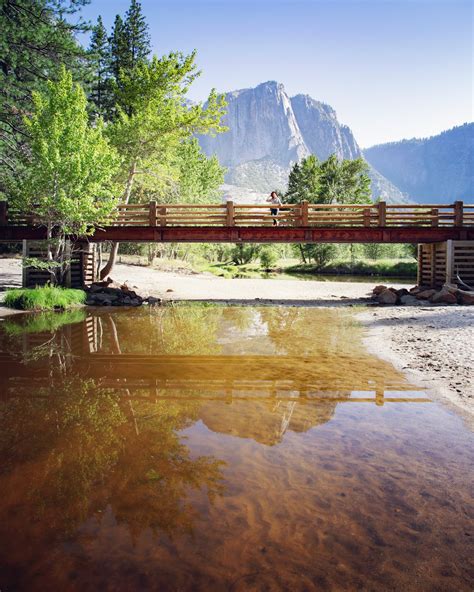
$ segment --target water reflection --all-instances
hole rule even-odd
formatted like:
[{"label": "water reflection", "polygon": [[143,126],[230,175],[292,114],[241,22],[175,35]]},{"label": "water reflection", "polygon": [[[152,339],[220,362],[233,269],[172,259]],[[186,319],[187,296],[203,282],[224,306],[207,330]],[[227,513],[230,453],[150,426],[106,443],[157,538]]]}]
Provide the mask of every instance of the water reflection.
[{"label": "water reflection", "polygon": [[[16,317],[0,324],[0,454],[3,462],[0,474],[0,587],[16,590],[228,590],[406,589],[427,590],[442,580],[444,589],[467,589],[465,519],[469,492],[464,479],[470,461],[468,433],[385,363],[364,353],[357,332],[346,311],[276,307],[238,308],[181,306],[174,308]],[[416,578],[422,564],[428,570],[424,586]],[[440,549],[435,559],[430,551],[435,544]]]}]

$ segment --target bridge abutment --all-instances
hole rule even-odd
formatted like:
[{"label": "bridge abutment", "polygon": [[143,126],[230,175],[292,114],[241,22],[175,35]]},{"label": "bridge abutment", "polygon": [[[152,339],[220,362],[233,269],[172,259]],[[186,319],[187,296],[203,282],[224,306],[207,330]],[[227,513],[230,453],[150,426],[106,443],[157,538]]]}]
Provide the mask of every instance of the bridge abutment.
[{"label": "bridge abutment", "polygon": [[428,286],[432,288],[441,288],[444,283],[456,283],[458,275],[466,283],[470,285],[474,285],[474,245],[473,241],[453,240],[433,243],[424,243],[418,245],[418,274],[417,281],[418,285]]},{"label": "bridge abutment", "polygon": [[[63,287],[80,288],[90,284],[97,279],[96,259],[97,245],[86,241],[77,242],[67,241],[66,247],[70,261],[70,265],[65,276],[63,283]],[[31,267],[24,267],[22,274],[22,286],[26,288],[32,288],[36,286],[43,286],[52,280],[52,276],[48,270]],[[45,241],[39,241],[23,240],[23,257],[36,259],[46,261],[47,255],[47,245]]]}]

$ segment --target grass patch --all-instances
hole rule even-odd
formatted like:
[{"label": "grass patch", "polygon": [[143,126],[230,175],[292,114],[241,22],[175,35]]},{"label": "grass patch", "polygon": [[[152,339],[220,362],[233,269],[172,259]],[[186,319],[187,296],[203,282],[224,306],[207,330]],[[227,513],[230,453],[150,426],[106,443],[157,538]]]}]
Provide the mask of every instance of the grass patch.
[{"label": "grass patch", "polygon": [[4,302],[6,306],[20,310],[28,310],[35,311],[60,309],[58,310],[64,310],[77,305],[84,304],[86,297],[86,293],[81,290],[64,288],[52,286],[45,286],[29,289],[12,289],[7,291],[5,297]]},{"label": "grass patch", "polygon": [[77,310],[61,312],[44,312],[33,315],[19,315],[24,318],[19,319],[15,317],[11,319],[6,319],[2,324],[2,328],[8,336],[16,336],[33,333],[37,333],[48,332],[53,333],[61,327],[65,325],[77,323],[84,321],[86,317],[86,312],[82,309]]}]

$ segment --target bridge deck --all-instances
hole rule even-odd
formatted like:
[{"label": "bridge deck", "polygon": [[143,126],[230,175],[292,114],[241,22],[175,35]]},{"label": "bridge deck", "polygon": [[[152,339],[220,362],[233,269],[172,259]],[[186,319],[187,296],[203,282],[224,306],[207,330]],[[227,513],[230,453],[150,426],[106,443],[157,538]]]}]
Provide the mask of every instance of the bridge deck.
[{"label": "bridge deck", "polygon": [[[153,201],[147,204],[119,205],[115,214],[107,225],[100,229],[96,229],[90,240],[95,242],[109,240],[135,242],[227,242],[300,243],[323,242],[381,242],[418,243],[439,242],[447,240],[474,240],[474,205],[458,201],[450,205],[418,205],[412,204],[394,205],[385,203],[354,205],[298,203],[281,205],[276,216],[271,215],[269,205],[242,204],[158,204]],[[6,202],[0,202],[0,241],[31,240],[45,240],[46,230],[33,215],[26,216],[7,209]]]}]

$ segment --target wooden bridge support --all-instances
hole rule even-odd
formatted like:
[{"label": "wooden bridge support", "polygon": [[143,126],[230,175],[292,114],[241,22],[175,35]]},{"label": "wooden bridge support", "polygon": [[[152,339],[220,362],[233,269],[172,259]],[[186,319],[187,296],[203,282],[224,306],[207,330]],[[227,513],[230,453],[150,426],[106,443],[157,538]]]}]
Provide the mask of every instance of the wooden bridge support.
[{"label": "wooden bridge support", "polygon": [[474,285],[474,245],[473,241],[449,240],[443,242],[418,244],[418,284],[435,288],[440,288],[445,283],[455,283],[457,274],[465,282],[470,285]]},{"label": "wooden bridge support", "polygon": [[[71,264],[64,282],[64,287],[80,288],[91,283],[97,279],[97,272],[95,264],[96,260],[96,244],[87,242],[77,242],[73,244],[69,241],[67,247],[70,254]],[[23,287],[29,288],[37,286],[43,286],[53,279],[48,271],[29,267],[23,268],[22,281]],[[35,241],[23,240],[23,257],[27,257],[46,260],[46,243],[43,241]]]}]

